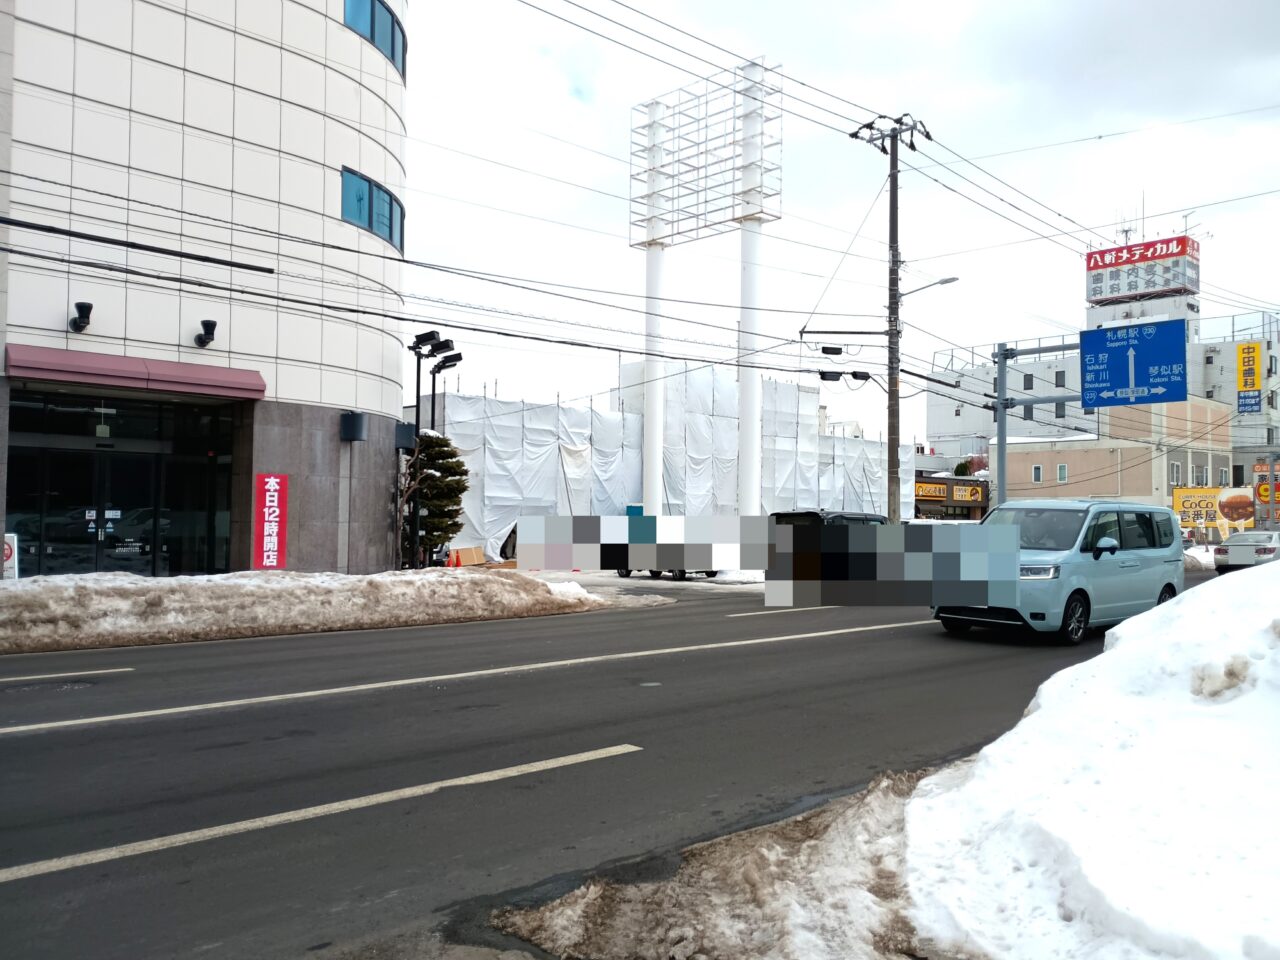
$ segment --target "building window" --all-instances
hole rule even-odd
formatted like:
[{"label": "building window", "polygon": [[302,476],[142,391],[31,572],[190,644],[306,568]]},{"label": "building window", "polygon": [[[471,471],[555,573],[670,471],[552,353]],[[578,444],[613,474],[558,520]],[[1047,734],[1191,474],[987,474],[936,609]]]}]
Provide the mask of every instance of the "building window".
[{"label": "building window", "polygon": [[954,417],[961,417],[961,406],[956,406],[954,410]]},{"label": "building window", "polygon": [[403,232],[404,210],[399,200],[379,184],[345,167],[342,172],[342,215],[343,219],[377,235],[403,252]]},{"label": "building window", "polygon": [[1275,435],[1275,431],[1273,427],[1267,427],[1266,442],[1268,446],[1274,445],[1276,442]]},{"label": "building window", "polygon": [[1057,483],[1063,483],[1067,482],[1068,476],[1068,465],[1061,463],[1057,465]]},{"label": "building window", "polygon": [[1066,373],[1063,369],[1055,372],[1055,387],[1062,388],[1066,386]]},{"label": "building window", "polygon": [[1277,408],[1277,395],[1276,391],[1271,391],[1268,396],[1268,406],[1273,409]]},{"label": "building window", "polygon": [[1176,487],[1181,485],[1181,465],[1177,462],[1172,462],[1169,466],[1169,479],[1171,486]]},{"label": "building window", "polygon": [[1218,485],[1222,487],[1228,486],[1228,478],[1229,470],[1225,467],[1221,467],[1219,470],[1219,478]]},{"label": "building window", "polygon": [[1055,418],[1065,418],[1066,414],[1066,402],[1057,402],[1055,405]]},{"label": "building window", "polygon": [[1042,465],[1032,465],[1032,483],[1039,484],[1042,482]]},{"label": "building window", "polygon": [[1198,466],[1192,465],[1192,486],[1197,487],[1203,487],[1207,486],[1207,480],[1208,468],[1205,466]]},{"label": "building window", "polygon": [[1024,391],[1029,391],[1033,389],[1034,385],[1034,376],[1031,374],[1024,374],[1023,379],[1023,387]]},{"label": "building window", "polygon": [[378,48],[393,64],[402,77],[405,73],[406,40],[401,24],[383,0],[345,0],[345,22],[347,26]]}]

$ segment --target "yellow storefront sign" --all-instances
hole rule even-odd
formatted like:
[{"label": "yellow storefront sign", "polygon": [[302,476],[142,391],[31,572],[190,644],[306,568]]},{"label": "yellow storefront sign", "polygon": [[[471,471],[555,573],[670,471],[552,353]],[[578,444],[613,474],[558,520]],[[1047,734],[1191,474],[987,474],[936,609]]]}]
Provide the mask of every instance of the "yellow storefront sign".
[{"label": "yellow storefront sign", "polygon": [[984,501],[983,488],[979,486],[956,486],[953,490],[953,499],[957,502],[967,502],[980,503]]},{"label": "yellow storefront sign", "polygon": [[936,483],[916,482],[915,487],[915,497],[918,499],[928,499],[945,500],[947,497],[947,485],[944,483]]},{"label": "yellow storefront sign", "polygon": [[1262,354],[1260,342],[1242,342],[1237,345],[1237,391],[1255,391],[1260,390],[1259,369]]},{"label": "yellow storefront sign", "polygon": [[1186,529],[1217,528],[1224,537],[1233,530],[1253,529],[1254,525],[1255,508],[1253,490],[1249,488],[1174,488],[1172,496],[1172,509],[1179,514],[1181,526]]}]

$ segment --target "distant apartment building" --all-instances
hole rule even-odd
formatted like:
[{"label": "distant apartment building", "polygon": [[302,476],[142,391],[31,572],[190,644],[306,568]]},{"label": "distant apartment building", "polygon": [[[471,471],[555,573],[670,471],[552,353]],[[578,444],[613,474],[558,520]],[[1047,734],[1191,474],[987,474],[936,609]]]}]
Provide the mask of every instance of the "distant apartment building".
[{"label": "distant apartment building", "polygon": [[[1165,494],[1173,486],[1247,486],[1254,462],[1280,459],[1280,320],[1268,313],[1201,321],[1194,298],[1180,298],[1088,311],[1095,324],[1166,318],[1171,311],[1188,314],[1188,403],[1160,404],[1091,409],[1071,401],[1013,408],[1009,413],[1009,496],[1041,495],[1090,496],[1116,492],[1102,489],[1118,469],[1123,475],[1126,490],[1151,489],[1142,496],[1155,496],[1157,483],[1139,484],[1137,478],[1150,464],[1163,463]],[[927,447],[950,455],[987,451],[995,432],[995,413],[984,407],[996,391],[995,345],[942,351],[935,355],[934,373],[959,381],[958,389],[931,392],[927,401]],[[1063,351],[1009,362],[1006,391],[1011,398],[1080,394],[1080,355],[1070,348],[1073,336],[1009,343],[1015,347],[1063,345]],[[1036,457],[1054,451],[1074,454],[1064,462],[1070,481],[1058,484],[1058,462]],[[1156,460],[1147,460],[1156,443],[1162,447]],[[1041,480],[1030,480],[1031,468],[1041,468]],[[1241,397],[1242,384],[1252,387],[1252,396]],[[1076,481],[1096,474],[1098,482]]]},{"label": "distant apartment building", "polygon": [[6,227],[0,298],[0,526],[18,535],[21,576],[119,570],[148,575],[212,573],[253,567],[368,572],[392,565],[396,426],[402,405],[401,259],[404,246],[406,0],[11,0],[0,5],[0,71],[0,119],[0,208],[21,225]]},{"label": "distant apartment building", "polygon": [[1232,485],[1233,437],[1230,405],[1216,400],[1194,398],[1184,402],[1108,409],[1097,412],[1098,434],[1078,434],[1060,439],[1011,437],[1006,457],[1008,498],[1111,497],[1168,506],[1174,487]]}]

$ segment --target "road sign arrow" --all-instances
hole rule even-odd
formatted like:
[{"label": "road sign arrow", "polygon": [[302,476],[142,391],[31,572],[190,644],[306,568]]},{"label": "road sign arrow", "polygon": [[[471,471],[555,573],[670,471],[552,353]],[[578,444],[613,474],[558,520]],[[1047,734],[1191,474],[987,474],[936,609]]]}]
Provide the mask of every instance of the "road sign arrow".
[{"label": "road sign arrow", "polygon": [[1150,393],[1155,394],[1162,394],[1166,392],[1166,388],[1162,387],[1155,387],[1150,389]]},{"label": "road sign arrow", "polygon": [[[1127,352],[1128,360],[1129,384],[1129,389],[1132,390],[1135,386],[1135,351],[1133,347],[1130,347]],[[1134,400],[1135,396],[1131,394],[1129,397],[1131,404]]]},{"label": "road sign arrow", "polygon": [[1115,396],[1115,391],[1102,391],[1098,396],[1105,398],[1111,398]]}]

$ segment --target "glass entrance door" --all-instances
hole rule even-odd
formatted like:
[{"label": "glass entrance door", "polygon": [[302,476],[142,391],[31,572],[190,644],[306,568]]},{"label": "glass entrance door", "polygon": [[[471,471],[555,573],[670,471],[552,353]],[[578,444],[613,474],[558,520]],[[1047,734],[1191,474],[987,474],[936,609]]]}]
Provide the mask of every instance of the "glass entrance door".
[{"label": "glass entrance door", "polygon": [[157,522],[164,522],[157,516],[155,493],[155,457],[147,454],[113,453],[99,453],[98,458],[98,489],[99,517],[97,569],[101,571],[117,571],[148,575],[153,574]]},{"label": "glass entrance door", "polygon": [[41,573],[48,575],[113,571],[150,575],[154,572],[154,559],[157,528],[155,485],[156,456],[147,454],[68,451],[48,451],[46,465],[46,486]]},{"label": "glass entrance door", "polygon": [[94,572],[97,568],[98,517],[95,476],[95,453],[80,451],[48,451],[45,478],[45,501],[40,572],[51,575]]}]

